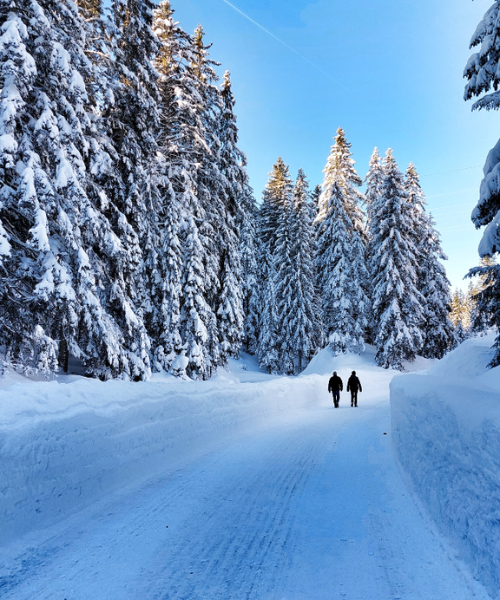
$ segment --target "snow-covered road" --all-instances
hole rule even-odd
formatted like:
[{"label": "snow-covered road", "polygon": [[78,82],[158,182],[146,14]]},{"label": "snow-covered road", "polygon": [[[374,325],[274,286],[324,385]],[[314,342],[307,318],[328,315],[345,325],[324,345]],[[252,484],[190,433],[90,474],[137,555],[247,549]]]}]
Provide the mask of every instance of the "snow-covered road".
[{"label": "snow-covered road", "polygon": [[395,600],[483,600],[490,598],[455,560],[406,490],[392,455],[388,390],[391,374],[377,375],[359,372],[362,382],[373,381],[379,397],[367,390],[360,395],[360,407],[350,409],[344,392],[339,410],[334,409],[327,394],[316,408],[299,412],[288,423],[262,428],[214,447],[202,456],[164,473],[146,486],[102,500],[62,523],[40,547],[22,552],[0,583],[0,597],[5,600],[230,600],[332,600],[336,599]]}]

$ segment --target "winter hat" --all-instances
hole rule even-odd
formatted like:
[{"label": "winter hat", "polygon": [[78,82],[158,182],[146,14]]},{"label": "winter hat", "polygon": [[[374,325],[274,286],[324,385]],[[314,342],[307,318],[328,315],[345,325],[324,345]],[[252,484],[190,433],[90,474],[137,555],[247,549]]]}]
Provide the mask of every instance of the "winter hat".
[{"label": "winter hat", "polygon": [[333,375],[337,375],[337,372],[335,371],[334,370]]}]

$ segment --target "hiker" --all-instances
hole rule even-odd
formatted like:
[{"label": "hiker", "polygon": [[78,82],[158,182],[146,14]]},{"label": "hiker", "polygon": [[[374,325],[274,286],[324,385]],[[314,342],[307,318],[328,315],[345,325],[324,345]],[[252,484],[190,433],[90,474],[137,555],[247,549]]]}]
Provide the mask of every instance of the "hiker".
[{"label": "hiker", "polygon": [[338,376],[336,371],[334,371],[332,376],[329,381],[328,387],[328,391],[333,393],[333,400],[335,408],[339,408],[340,391],[344,390],[343,389],[343,384],[342,379]]},{"label": "hiker", "polygon": [[352,373],[348,380],[347,389],[348,392],[351,391],[351,407],[357,407],[357,399],[358,391],[362,392],[362,387],[359,379],[356,375],[356,371],[352,371]]}]

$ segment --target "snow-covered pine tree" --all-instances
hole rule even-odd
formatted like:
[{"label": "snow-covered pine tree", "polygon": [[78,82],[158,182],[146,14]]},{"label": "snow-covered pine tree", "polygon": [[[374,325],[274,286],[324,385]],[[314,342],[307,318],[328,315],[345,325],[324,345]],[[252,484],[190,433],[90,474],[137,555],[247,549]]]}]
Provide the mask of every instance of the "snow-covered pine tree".
[{"label": "snow-covered pine tree", "polygon": [[[367,209],[367,222],[368,234],[370,241],[374,236],[377,228],[377,224],[373,217],[378,213],[378,203],[381,197],[381,190],[384,178],[384,171],[382,162],[377,147],[375,147],[369,162],[369,170],[365,178],[366,187],[365,198]],[[368,248],[368,253],[371,254],[369,247]]]},{"label": "snow-covered pine tree", "polygon": [[[366,187],[365,198],[366,202],[367,224],[367,235],[368,241],[366,247],[366,267],[369,275],[366,290],[369,297],[373,297],[373,279],[372,275],[378,267],[375,256],[376,252],[373,246],[373,240],[379,227],[377,219],[377,215],[381,214],[379,203],[382,196],[381,189],[384,178],[384,168],[377,147],[375,147],[369,163],[369,170],[365,178]],[[368,318],[367,339],[373,344],[375,324],[371,313]]]},{"label": "snow-covered pine tree", "polygon": [[259,253],[257,230],[258,209],[252,193],[250,191],[244,204],[239,224],[240,231],[239,236],[239,251],[242,270],[243,286],[242,284],[244,322],[243,345],[245,351],[253,355],[257,353],[260,324],[260,301],[259,270],[257,260]]},{"label": "snow-covered pine tree", "polygon": [[[220,169],[219,158],[221,143],[218,137],[219,122],[222,112],[222,98],[217,86],[218,77],[214,67],[219,64],[209,58],[210,45],[205,45],[203,27],[200,25],[196,28],[192,43],[192,67],[196,83],[195,90],[201,101],[201,117],[204,129],[204,150],[199,155],[199,163],[197,171],[196,193],[203,215],[198,221],[199,235],[204,253],[205,277],[205,297],[212,311],[217,314],[222,283],[222,265],[225,243],[222,238],[226,230],[227,212],[225,202],[226,180]],[[217,330],[212,330],[207,340],[214,365],[218,365],[220,358],[220,350]]]},{"label": "snow-covered pine tree", "polygon": [[345,212],[350,220],[354,231],[359,231],[365,244],[366,236],[363,213],[360,207],[360,203],[364,202],[364,196],[357,188],[363,183],[354,168],[355,162],[352,158],[351,145],[346,139],[344,130],[339,127],[324,170],[324,180],[322,186],[322,193],[318,201],[318,213],[315,222],[320,223],[326,218],[334,184],[337,183],[342,192]]},{"label": "snow-covered pine tree", "polygon": [[[179,264],[178,268],[163,275],[170,281],[158,324],[169,322],[172,328],[164,353],[163,367],[181,376],[186,373],[195,378],[208,378],[219,361],[218,339],[214,307],[208,304],[214,300],[214,290],[218,288],[218,256],[213,249],[215,234],[206,214],[207,200],[210,196],[203,184],[200,169],[207,161],[206,157],[211,151],[208,145],[204,115],[207,109],[206,98],[200,95],[200,86],[204,84],[196,71],[197,58],[194,40],[174,20],[170,2],[162,1],[155,12],[154,31],[160,41],[160,48],[155,64],[159,74],[160,110],[159,146],[167,161],[167,173],[172,193],[164,194],[162,211],[166,213],[167,219],[161,233],[164,245],[169,245],[172,252],[179,242],[179,251],[175,251],[172,260]],[[178,325],[176,316],[171,322],[168,312],[172,304],[179,313]]]},{"label": "snow-covered pine tree", "polygon": [[321,293],[323,322],[325,334],[332,352],[336,354],[352,351],[360,353],[364,348],[363,336],[366,323],[366,316],[364,302],[364,294],[359,276],[362,271],[364,262],[364,251],[359,257],[354,254],[359,252],[359,232],[352,233],[353,225],[345,209],[345,201],[339,184],[335,182],[329,188],[331,192],[326,214],[319,227],[316,262],[319,286]]},{"label": "snow-covered pine tree", "polygon": [[319,199],[321,196],[322,190],[321,185],[317,184],[314,188],[310,194],[310,203],[309,203],[311,219],[313,223],[317,217],[319,204]]},{"label": "snow-covered pine tree", "polygon": [[[159,226],[162,198],[159,184],[158,145],[156,139],[159,127],[159,106],[158,75],[153,62],[160,49],[159,41],[152,29],[154,4],[151,0],[114,0],[112,4],[113,32],[113,52],[116,58],[114,62],[113,85],[109,95],[113,99],[107,105],[104,115],[107,131],[116,151],[117,168],[122,185],[120,190],[112,196],[112,204],[120,216],[118,222],[124,224],[126,231],[117,230],[117,234],[134,244],[135,237],[142,257],[134,269],[133,286],[125,289],[136,306],[137,317],[143,320],[143,314],[152,311],[151,297],[156,296],[156,287],[161,279],[158,250],[161,245]],[[146,363],[150,345],[144,326],[129,331],[127,342],[131,348],[145,347],[147,353],[142,352],[140,358]],[[152,317],[146,316],[146,320],[150,321]]]},{"label": "snow-covered pine tree", "polygon": [[213,357],[210,353],[210,347],[207,341],[211,333],[216,327],[215,316],[204,297],[204,266],[201,260],[203,253],[198,233],[198,228],[191,216],[188,225],[185,252],[186,254],[182,285],[183,294],[180,324],[180,329],[185,346],[188,362],[186,369],[188,375],[194,379],[207,379],[216,365],[212,362]]},{"label": "snow-covered pine tree", "polygon": [[217,311],[219,338],[222,364],[226,363],[228,357],[237,357],[244,336],[243,287],[244,283],[239,251],[239,231],[237,224],[241,212],[246,210],[245,204],[251,192],[246,171],[246,157],[237,146],[238,138],[238,130],[233,109],[235,102],[231,87],[230,73],[226,70],[221,88],[222,112],[218,121],[219,125],[217,135],[220,145],[218,156],[218,165],[224,182],[223,197],[223,213],[221,217],[222,228],[219,232],[221,249],[221,288],[218,294]]},{"label": "snow-covered pine tree", "polygon": [[160,186],[159,233],[161,251],[158,276],[151,291],[151,309],[148,316],[148,331],[151,338],[155,370],[172,371],[181,376],[186,376],[185,370],[189,366],[180,330],[184,246],[187,216],[191,212],[196,213],[195,180],[195,168],[191,163],[192,140],[197,137],[197,127],[203,131],[197,103],[190,92],[195,86],[194,76],[190,77],[189,60],[190,37],[173,21],[173,12],[169,0],[163,0],[155,10],[153,25],[155,34],[159,42],[159,49],[155,59],[155,66],[158,73],[159,109],[158,147],[162,157]]},{"label": "snow-covered pine tree", "polygon": [[425,208],[426,204],[424,194],[421,188],[418,174],[414,165],[411,162],[406,171],[405,184],[405,189],[408,195],[409,210],[408,214],[411,220],[409,230],[413,235],[414,244],[417,249],[418,269],[417,288],[423,297],[424,321],[422,328],[423,342],[421,353],[425,358],[442,358],[449,350],[453,344],[454,336],[453,325],[449,319],[450,284],[447,278],[445,269],[439,260],[448,260],[442,249],[439,234],[435,228],[435,223],[431,216],[427,214]]},{"label": "snow-covered pine tree", "polygon": [[[2,166],[4,173],[1,195],[3,220],[10,223],[7,231],[12,247],[8,272],[16,282],[17,291],[11,296],[2,316],[8,333],[8,319],[17,312],[18,323],[5,340],[8,358],[28,365],[36,355],[51,362],[53,352],[36,348],[63,339],[73,355],[82,359],[92,374],[104,377],[121,375],[138,376],[147,374],[148,368],[139,360],[132,360],[123,347],[123,334],[105,305],[102,279],[112,272],[112,259],[124,256],[121,244],[114,234],[100,205],[105,203],[93,178],[93,169],[102,159],[99,136],[94,127],[93,108],[85,83],[95,81],[92,65],[85,56],[87,36],[92,37],[91,24],[84,22],[71,3],[46,1],[37,3],[20,0],[16,5],[11,4],[3,22],[0,52],[2,60]],[[22,312],[15,307],[22,298]],[[135,321],[135,314],[130,310],[130,320]]]},{"label": "snow-covered pine tree", "polygon": [[413,360],[422,346],[423,338],[421,330],[423,320],[424,300],[417,287],[418,273],[418,253],[411,231],[411,208],[408,201],[408,195],[404,188],[404,180],[390,149],[388,149],[385,162],[385,174],[379,208],[375,217],[380,225],[373,238],[373,246],[378,267],[372,275],[374,286],[373,310],[376,333],[375,341],[377,348],[376,360],[379,365],[388,368],[403,369],[403,360]]},{"label": "snow-covered pine tree", "polygon": [[275,277],[274,287],[276,300],[276,346],[278,350],[278,371],[287,375],[295,374],[295,362],[296,350],[293,345],[290,317],[292,299],[296,290],[294,286],[294,276],[295,266],[293,258],[292,235],[294,215],[292,204],[292,199],[289,195],[284,200],[280,213],[276,235],[276,243],[273,258],[274,266],[273,273]]},{"label": "snow-covered pine tree", "polygon": [[301,372],[312,358],[322,342],[321,303],[316,293],[314,261],[315,251],[314,232],[308,199],[308,184],[304,172],[300,168],[296,181],[293,196],[291,231],[291,252],[293,263],[289,288],[291,292],[288,305],[289,309],[286,318],[286,323],[291,350],[296,368],[294,372]]},{"label": "snow-covered pine tree", "polygon": [[[497,47],[497,42],[500,31],[500,2],[496,0],[485,14],[472,37],[470,44],[471,48],[479,46],[479,51],[471,56],[464,70],[464,76],[468,80],[464,95],[465,100],[481,96],[472,106],[472,110],[497,110],[500,106],[499,76],[500,56]],[[494,258],[500,249],[500,233],[497,224],[500,218],[500,139],[489,153],[483,171],[484,177],[481,183],[479,199],[471,217],[477,229],[486,226],[479,248],[480,257]],[[486,314],[490,325],[499,328],[500,324],[500,266],[496,264],[486,267],[476,267],[467,274],[472,277],[478,275],[486,277],[486,287],[478,296],[480,310]],[[489,366],[500,366],[500,332],[494,343],[495,355]]]},{"label": "snow-covered pine tree", "polygon": [[[474,284],[471,280],[468,287],[467,296],[468,304],[470,308],[470,313],[471,331],[476,334],[484,334],[488,329],[490,325],[491,317],[488,313],[488,307],[481,305],[480,293],[488,287],[486,283],[487,277],[487,273],[479,276],[478,280]],[[496,265],[496,260],[488,257],[484,257],[480,261],[479,267],[489,269]]]},{"label": "snow-covered pine tree", "polygon": [[269,176],[259,213],[259,247],[260,251],[259,262],[260,271],[259,276],[261,292],[261,325],[259,333],[258,352],[259,363],[261,367],[271,373],[279,373],[279,349],[277,345],[277,308],[275,259],[278,227],[285,204],[289,203],[293,189],[288,167],[281,158],[278,158]]},{"label": "snow-covered pine tree", "polygon": [[351,250],[350,254],[352,271],[351,282],[351,295],[352,299],[353,315],[355,323],[355,332],[354,339],[357,340],[354,350],[359,353],[364,350],[364,341],[369,336],[370,328],[371,302],[366,290],[370,290],[370,278],[366,263],[366,247],[359,231],[355,231],[351,238]]}]

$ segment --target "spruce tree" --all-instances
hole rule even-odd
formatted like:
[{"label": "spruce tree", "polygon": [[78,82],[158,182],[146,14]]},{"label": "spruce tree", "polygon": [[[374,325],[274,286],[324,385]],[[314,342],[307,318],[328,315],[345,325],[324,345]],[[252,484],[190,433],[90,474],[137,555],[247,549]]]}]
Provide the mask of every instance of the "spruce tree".
[{"label": "spruce tree", "polygon": [[304,369],[322,343],[321,304],[316,292],[315,279],[314,258],[315,254],[314,231],[308,203],[308,196],[307,192],[308,184],[304,172],[300,168],[297,178],[293,194],[291,241],[292,247],[293,266],[291,287],[290,307],[287,326],[290,332],[289,337],[294,354],[294,362],[300,372]]},{"label": "spruce tree", "polygon": [[431,216],[427,214],[425,208],[426,204],[424,194],[421,188],[418,174],[414,165],[411,162],[406,172],[405,189],[408,195],[410,224],[410,231],[413,235],[413,240],[417,250],[418,270],[417,287],[423,298],[424,320],[422,331],[424,337],[421,354],[427,358],[442,358],[451,347],[454,339],[453,325],[449,319],[450,284],[447,278],[445,269],[439,260],[448,260],[442,249],[439,234],[435,228],[435,224]]},{"label": "spruce tree", "polygon": [[239,231],[237,224],[241,212],[245,210],[251,192],[246,171],[246,156],[238,149],[238,131],[233,110],[235,102],[231,87],[230,75],[227,70],[224,75],[221,92],[222,108],[217,135],[220,145],[218,163],[224,185],[223,196],[223,210],[222,229],[219,233],[222,247],[221,260],[221,288],[218,294],[218,304],[217,313],[222,365],[226,363],[228,357],[237,357],[244,336],[243,287],[243,274],[239,251]]},{"label": "spruce tree", "polygon": [[405,189],[403,175],[399,170],[391,150],[388,150],[385,163],[385,176],[381,191],[379,210],[374,217],[380,224],[373,240],[377,269],[372,275],[374,286],[373,311],[376,330],[375,342],[377,347],[376,361],[381,366],[403,370],[403,360],[413,360],[422,347],[423,339],[421,329],[423,322],[424,300],[417,287],[418,279],[418,252],[410,228],[412,220],[411,209]]},{"label": "spruce tree", "polygon": [[[216,291],[219,287],[219,252],[214,250],[215,235],[210,193],[204,184],[205,174],[199,172],[206,167],[211,151],[208,147],[205,114],[209,109],[206,96],[199,94],[205,83],[203,60],[197,53],[204,52],[203,44],[198,49],[194,39],[183,31],[173,20],[173,12],[169,2],[163,1],[156,10],[154,23],[155,33],[160,41],[160,48],[155,63],[159,74],[160,120],[158,141],[166,161],[168,180],[171,186],[171,193],[164,193],[162,211],[166,211],[167,221],[161,231],[164,245],[169,245],[173,254],[170,260],[177,265],[175,270],[164,273],[163,277],[170,281],[169,294],[165,296],[159,330],[163,327],[162,323],[169,322],[172,329],[165,348],[161,345],[158,351],[164,357],[163,366],[181,377],[186,373],[195,378],[209,378],[219,361],[219,344],[215,308]],[[169,308],[174,307],[173,320],[170,321]]]},{"label": "spruce tree", "polygon": [[[472,105],[472,110],[497,110],[500,106],[500,92],[498,91],[500,58],[497,48],[497,41],[500,30],[500,3],[496,0],[485,14],[472,37],[470,44],[471,48],[479,46],[479,51],[471,56],[464,70],[464,76],[469,80],[465,88],[464,99],[468,100],[474,97],[481,97]],[[476,228],[485,227],[484,233],[479,246],[479,254],[481,258],[494,258],[500,249],[500,241],[497,223],[500,216],[500,180],[498,176],[500,160],[500,140],[489,153],[483,170],[484,176],[480,188],[479,199],[471,217]],[[473,268],[468,274],[469,278],[478,275],[485,277],[487,287],[478,295],[479,310],[486,315],[489,325],[499,328],[500,324],[500,267],[496,264],[489,266]],[[500,333],[494,342],[495,354],[490,366],[500,366]]]},{"label": "spruce tree", "polygon": [[365,200],[367,207],[367,223],[369,231],[369,236],[373,237],[376,228],[376,224],[373,219],[375,213],[377,215],[377,205],[381,195],[381,190],[384,178],[384,171],[382,162],[377,147],[375,147],[369,162],[369,170],[366,176],[365,181],[366,185]]},{"label": "spruce tree", "polygon": [[249,194],[241,212],[239,242],[239,251],[242,268],[242,283],[244,323],[243,344],[244,350],[253,355],[257,353],[260,324],[260,295],[258,257],[259,253],[257,226],[258,210],[253,195]]},{"label": "spruce tree", "polygon": [[321,196],[322,190],[321,185],[316,185],[312,191],[310,195],[310,201],[309,205],[310,209],[310,217],[312,222],[314,222],[318,214],[319,206],[319,200]]},{"label": "spruce tree", "polygon": [[277,231],[285,205],[289,205],[293,188],[288,167],[279,157],[269,176],[259,213],[260,284],[262,292],[261,301],[261,325],[259,333],[258,354],[260,367],[271,373],[279,373],[279,349],[277,345],[278,335],[278,321],[276,304],[277,298],[275,286],[277,279],[275,258],[277,241]]},{"label": "spruce tree", "polygon": [[[330,188],[331,194],[326,215],[320,226],[317,248],[316,266],[321,293],[324,330],[330,347],[334,354],[344,353],[349,351],[360,352],[364,349],[364,330],[366,326],[366,301],[359,277],[364,263],[364,254],[359,232],[352,233],[353,225],[345,209],[345,201],[339,184],[335,182]],[[361,249],[361,256],[354,256]]]},{"label": "spruce tree", "polygon": [[344,204],[344,209],[352,224],[353,230],[359,231],[364,242],[366,242],[366,234],[363,213],[359,205],[365,200],[363,195],[357,188],[363,183],[354,168],[355,162],[352,158],[351,145],[346,139],[344,130],[339,127],[324,170],[324,179],[322,187],[322,193],[318,201],[318,213],[315,222],[320,223],[326,218],[334,184],[337,183],[342,192],[342,196]]},{"label": "spruce tree", "polygon": [[[36,3],[20,1],[11,11],[2,25],[1,55],[3,67],[2,109],[2,135],[7,152],[2,152],[3,184],[1,192],[3,221],[10,224],[7,230],[12,246],[8,272],[17,285],[2,312],[5,325],[7,354],[10,359],[28,365],[34,356],[50,357],[54,352],[37,352],[36,347],[60,341],[75,356],[82,359],[90,373],[104,378],[123,374],[136,378],[147,376],[148,367],[135,352],[129,353],[124,346],[124,331],[116,321],[111,304],[123,306],[127,326],[133,330],[138,320],[132,304],[119,288],[121,273],[115,270],[124,259],[123,244],[115,234],[105,209],[108,201],[104,190],[99,186],[98,175],[104,168],[110,156],[102,148],[100,134],[95,125],[96,108],[84,82],[96,81],[93,66],[86,57],[86,39],[93,36],[92,25],[84,21],[70,4],[46,2]],[[19,320],[16,330],[9,329],[8,321],[15,315]],[[143,356],[145,343],[137,344],[139,355]]]},{"label": "spruce tree", "polygon": [[275,279],[274,286],[277,305],[276,310],[276,343],[278,350],[278,371],[290,376],[295,373],[295,351],[293,345],[290,327],[290,317],[292,297],[297,292],[294,288],[294,274],[295,268],[292,243],[292,232],[294,216],[291,197],[286,197],[281,208],[278,226],[276,233],[276,244],[273,258]]}]

